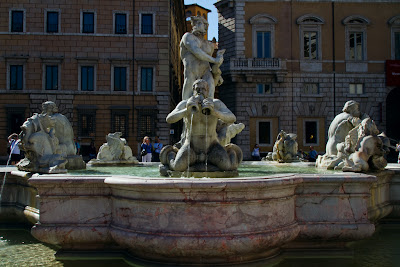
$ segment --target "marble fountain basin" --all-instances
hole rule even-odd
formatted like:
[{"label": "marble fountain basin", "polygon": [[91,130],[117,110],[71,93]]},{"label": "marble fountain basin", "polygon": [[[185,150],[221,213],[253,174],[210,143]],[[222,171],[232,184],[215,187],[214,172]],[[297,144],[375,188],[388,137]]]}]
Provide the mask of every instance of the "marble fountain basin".
[{"label": "marble fountain basin", "polygon": [[[139,258],[156,262],[190,264],[221,264],[240,263],[263,259],[277,255],[280,251],[301,248],[335,247],[344,242],[363,239],[371,236],[375,230],[375,222],[391,213],[393,208],[390,197],[390,182],[395,172],[387,170],[378,173],[368,174],[333,172],[308,174],[304,173],[289,173],[255,177],[221,178],[174,178],[140,177],[124,175],[91,175],[79,174],[33,175],[24,186],[29,186],[37,190],[38,202],[31,204],[26,203],[23,213],[37,221],[31,231],[38,240],[59,246],[62,251],[85,252],[122,251]],[[13,172],[9,177],[10,181],[27,179],[25,173]],[[33,197],[26,197],[27,202]]]}]

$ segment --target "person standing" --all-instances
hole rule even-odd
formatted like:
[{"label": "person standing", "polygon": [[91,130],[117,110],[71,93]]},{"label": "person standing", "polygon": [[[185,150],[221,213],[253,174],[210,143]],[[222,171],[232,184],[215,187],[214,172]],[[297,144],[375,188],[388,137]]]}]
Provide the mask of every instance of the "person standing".
[{"label": "person standing", "polygon": [[18,134],[14,133],[8,137],[10,147],[11,159],[11,164],[14,165],[21,160],[21,152],[18,146],[18,141],[17,143],[18,138]]},{"label": "person standing", "polygon": [[397,143],[396,146],[396,151],[399,152],[398,159],[398,164],[400,164],[400,143]]},{"label": "person standing", "polygon": [[145,136],[141,145],[141,150],[142,162],[151,162],[152,156],[152,152],[153,148],[151,143],[150,142],[150,138],[147,136]]},{"label": "person standing", "polygon": [[252,160],[254,161],[258,161],[260,160],[260,156],[259,145],[257,144],[256,143],[254,147],[251,156],[252,154]]},{"label": "person standing", "polygon": [[155,137],[155,142],[153,146],[154,146],[154,153],[152,158],[152,162],[158,162],[160,161],[159,156],[162,149],[163,145],[160,141],[158,136]]},{"label": "person standing", "polygon": [[311,162],[316,162],[316,161],[318,154],[316,150],[315,151],[313,146],[310,146],[310,150],[308,156],[308,160]]}]

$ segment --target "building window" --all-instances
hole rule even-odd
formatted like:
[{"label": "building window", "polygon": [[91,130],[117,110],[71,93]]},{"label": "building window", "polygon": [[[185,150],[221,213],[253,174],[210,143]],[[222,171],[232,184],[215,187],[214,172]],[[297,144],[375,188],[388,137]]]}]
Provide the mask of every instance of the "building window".
[{"label": "building window", "polygon": [[303,92],[301,93],[306,94],[319,94],[319,84],[317,83],[307,83],[303,84]]},{"label": "building window", "polygon": [[59,13],[54,11],[48,11],[47,13],[47,17],[46,32],[51,33],[58,33],[59,31]]},{"label": "building window", "polygon": [[307,14],[298,18],[296,22],[299,26],[300,34],[300,40],[301,58],[305,60],[319,60],[322,56],[320,40],[321,32],[321,27],[325,22],[321,17],[311,14]]},{"label": "building window", "polygon": [[48,90],[57,90],[58,88],[58,65],[46,65],[46,75],[45,79],[46,79],[45,85],[45,89]]},{"label": "building window", "polygon": [[9,79],[10,83],[10,87],[9,85],[10,90],[23,90],[23,65],[10,65],[10,77]]},{"label": "building window", "polygon": [[352,60],[363,60],[363,46],[364,48],[363,41],[363,33],[361,32],[351,32],[349,35],[349,59]]},{"label": "building window", "polygon": [[153,91],[153,68],[151,67],[142,67],[141,70],[141,83],[140,90],[144,92],[149,92]]},{"label": "building window", "polygon": [[400,60],[400,32],[395,32],[394,35],[394,40],[395,60]]},{"label": "building window", "polygon": [[252,52],[254,58],[273,58],[274,56],[275,24],[277,23],[277,19],[267,14],[258,14],[250,19],[250,23],[252,26],[252,46],[253,54]]},{"label": "building window", "polygon": [[355,84],[349,84],[349,94],[356,94],[360,95],[364,93],[363,84],[357,83],[353,83]]},{"label": "building window", "polygon": [[11,32],[23,32],[24,30],[24,11],[20,11],[14,10],[16,11],[11,11]]},{"label": "building window", "polygon": [[391,59],[396,60],[400,60],[400,15],[398,15],[396,16],[391,18],[388,22],[388,23],[391,27]]},{"label": "building window", "polygon": [[145,136],[155,136],[156,134],[155,128],[156,130],[157,109],[155,108],[150,108],[152,109],[145,108],[147,109],[138,109],[138,140],[140,140]]},{"label": "building window", "polygon": [[81,90],[84,91],[94,91],[94,67],[92,66],[81,66]]},{"label": "building window", "polygon": [[261,145],[272,145],[272,125],[271,121],[258,121],[257,126],[257,143]]},{"label": "building window", "polygon": [[94,28],[95,16],[94,12],[83,12],[82,15],[82,33],[94,33]]},{"label": "building window", "polygon": [[127,89],[127,68],[125,67],[114,67],[114,91],[126,91]]},{"label": "building window", "polygon": [[367,26],[371,23],[367,18],[357,15],[358,16],[350,16],[344,19],[343,23],[346,27],[346,59],[354,61],[361,61],[366,60],[366,53],[367,51],[366,46]]},{"label": "building window", "polygon": [[257,32],[257,58],[271,58],[271,32]]},{"label": "building window", "polygon": [[272,85],[270,84],[257,84],[257,93],[260,94],[272,94]]},{"label": "building window", "polygon": [[304,120],[304,129],[305,145],[318,145],[318,121]]},{"label": "building window", "polygon": [[318,37],[317,32],[304,32],[304,48],[303,55],[304,59],[310,59],[308,60],[318,59],[318,52],[317,50],[318,46],[317,41],[318,43],[317,35]]},{"label": "building window", "polygon": [[192,13],[190,10],[186,11],[185,17],[186,15],[186,21],[190,21],[191,19]]},{"label": "building window", "polygon": [[111,123],[112,123],[111,126],[112,132],[121,132],[123,137],[127,137],[128,135],[128,123],[129,119],[128,114],[129,116],[129,110],[127,109],[121,110],[117,110],[115,109],[111,111],[112,120]]},{"label": "building window", "polygon": [[153,34],[153,14],[141,14],[141,34]]},{"label": "building window", "polygon": [[127,34],[127,18],[126,20],[127,15],[125,14],[120,13],[116,13],[115,16],[115,34]]},{"label": "building window", "polygon": [[93,137],[95,136],[96,116],[96,109],[78,109],[78,133],[79,137]]}]

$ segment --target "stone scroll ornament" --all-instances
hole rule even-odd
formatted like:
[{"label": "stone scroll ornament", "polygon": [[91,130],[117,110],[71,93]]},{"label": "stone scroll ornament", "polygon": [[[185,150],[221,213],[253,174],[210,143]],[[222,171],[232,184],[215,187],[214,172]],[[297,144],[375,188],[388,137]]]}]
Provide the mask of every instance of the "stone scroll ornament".
[{"label": "stone scroll ornament", "polygon": [[74,136],[73,129],[68,119],[63,115],[58,113],[58,109],[55,103],[51,101],[47,101],[42,104],[42,114],[36,113],[25,121],[21,127],[19,147],[25,153],[25,158],[16,164],[18,169],[23,171],[45,173],[65,173],[69,169],[84,169],[86,165],[81,156],[76,154],[76,148],[73,140]]},{"label": "stone scroll ornament", "polygon": [[378,170],[383,170],[387,164],[385,157],[389,150],[387,145],[389,144],[388,139],[385,134],[380,132],[372,119],[366,114],[361,113],[359,107],[359,103],[355,101],[351,100],[344,104],[343,112],[337,115],[332,122],[328,131],[328,141],[326,147],[326,154],[317,158],[316,167],[322,168],[340,170],[348,172],[364,172]]},{"label": "stone scroll ornament", "polygon": [[117,132],[113,133],[109,133],[106,137],[107,143],[104,143],[100,148],[96,159],[93,159],[88,162],[88,165],[109,165],[130,164],[138,164],[138,160],[134,157],[132,153],[132,149],[127,145],[127,139],[121,138],[122,134],[121,132]]},{"label": "stone scroll ornament", "polygon": [[278,135],[275,143],[273,147],[273,152],[269,152],[268,154],[263,160],[273,161],[277,161],[281,163],[288,162],[299,161],[298,154],[297,156],[298,150],[297,135],[292,133],[287,134],[285,131],[281,130]]}]

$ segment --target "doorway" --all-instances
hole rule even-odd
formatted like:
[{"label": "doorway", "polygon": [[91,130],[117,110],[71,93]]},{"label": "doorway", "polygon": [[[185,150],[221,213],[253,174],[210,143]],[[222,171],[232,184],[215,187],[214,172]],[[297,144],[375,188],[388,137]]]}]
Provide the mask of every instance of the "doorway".
[{"label": "doorway", "polygon": [[[388,95],[386,101],[386,133],[389,138],[391,138],[391,144],[394,146],[400,142],[400,89],[399,87],[392,90]],[[397,162],[397,158],[398,154],[394,149],[390,149],[390,153],[387,158],[389,162],[394,163],[392,162]]]}]

